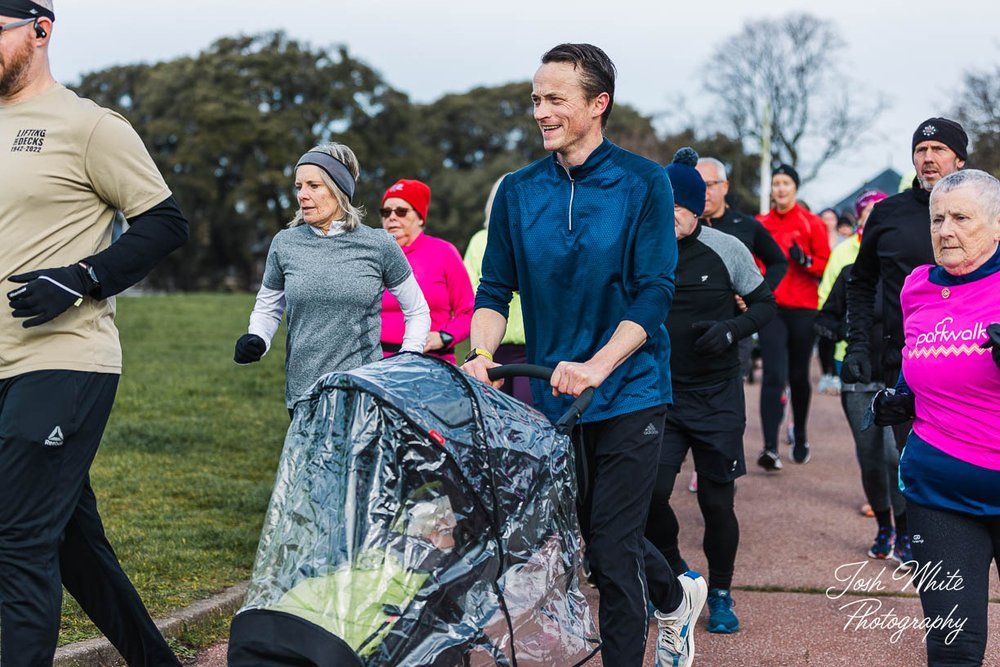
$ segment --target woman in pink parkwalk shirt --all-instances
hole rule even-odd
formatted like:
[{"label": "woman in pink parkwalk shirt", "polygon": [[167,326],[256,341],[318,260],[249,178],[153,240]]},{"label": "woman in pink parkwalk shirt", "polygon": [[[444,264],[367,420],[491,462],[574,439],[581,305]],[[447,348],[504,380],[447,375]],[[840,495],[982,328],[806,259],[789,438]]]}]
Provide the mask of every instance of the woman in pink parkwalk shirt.
[{"label": "woman in pink parkwalk shirt", "polygon": [[907,277],[901,292],[905,342],[902,369],[895,393],[880,392],[873,403],[876,424],[889,425],[914,419],[900,462],[899,486],[907,500],[913,558],[923,611],[928,621],[928,665],[982,665],[987,639],[987,605],[991,561],[1000,562],[1000,346],[1000,181],[985,172],[967,169],[949,175],[938,182],[930,195],[931,237],[936,265],[919,266]]},{"label": "woman in pink parkwalk shirt", "polygon": [[[431,194],[430,188],[420,180],[400,179],[384,193],[380,210],[383,228],[393,236],[402,249],[430,308],[431,328],[424,352],[455,363],[454,345],[469,338],[474,299],[470,280],[461,256],[455,246],[445,240],[429,236],[424,231]],[[399,351],[405,328],[399,302],[387,291],[383,294],[381,339],[384,355],[389,356]]]}]

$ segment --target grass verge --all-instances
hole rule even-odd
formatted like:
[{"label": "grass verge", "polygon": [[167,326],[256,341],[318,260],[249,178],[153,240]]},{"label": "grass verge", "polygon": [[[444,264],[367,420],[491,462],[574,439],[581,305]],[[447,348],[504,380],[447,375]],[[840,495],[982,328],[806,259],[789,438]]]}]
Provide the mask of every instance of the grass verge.
[{"label": "grass verge", "polygon": [[[113,413],[90,475],[109,539],[154,618],[204,598],[248,578],[288,420],[283,398],[284,332],[276,337],[270,353],[258,364],[241,367],[232,362],[234,341],[245,331],[253,295],[190,294],[118,298],[118,320],[124,356],[124,369]],[[68,594],[64,598],[60,645],[100,635]],[[197,648],[226,633],[228,623],[221,618],[180,638],[179,652]]]}]

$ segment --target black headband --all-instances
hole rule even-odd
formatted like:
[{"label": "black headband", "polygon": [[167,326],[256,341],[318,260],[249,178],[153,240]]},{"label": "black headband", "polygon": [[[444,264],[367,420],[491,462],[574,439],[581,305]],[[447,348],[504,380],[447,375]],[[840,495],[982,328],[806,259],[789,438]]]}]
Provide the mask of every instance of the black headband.
[{"label": "black headband", "polygon": [[0,0],[0,15],[8,16],[19,19],[26,18],[39,18],[44,17],[54,21],[54,13],[46,8],[28,0]]},{"label": "black headband", "polygon": [[308,151],[297,161],[296,168],[303,165],[312,165],[320,167],[331,179],[347,196],[349,201],[352,201],[356,185],[356,181],[347,166],[339,160],[324,152],[316,151]]}]

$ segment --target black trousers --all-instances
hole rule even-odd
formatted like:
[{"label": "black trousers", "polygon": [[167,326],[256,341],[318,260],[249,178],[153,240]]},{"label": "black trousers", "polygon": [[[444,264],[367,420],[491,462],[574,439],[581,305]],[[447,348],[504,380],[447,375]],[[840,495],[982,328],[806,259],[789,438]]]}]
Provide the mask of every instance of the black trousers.
[{"label": "black trousers", "polygon": [[107,423],[119,379],[118,375],[64,371],[38,371],[0,380],[0,662],[5,667],[51,665],[58,637],[63,585],[131,666],[180,665],[158,631],[106,539],[89,478],[89,470]]},{"label": "black trousers", "polygon": [[684,595],[681,585],[660,552],[643,535],[655,478],[667,406],[659,406],[596,422],[587,423],[574,428],[573,439],[576,450],[580,490],[578,498],[580,524],[593,577],[600,592],[599,619],[603,664],[618,667],[642,667],[648,624],[646,598],[660,611],[669,612],[680,606]]},{"label": "black trousers", "polygon": [[[909,528],[913,539],[912,548],[914,558],[923,570],[914,577],[915,584],[925,580],[927,585],[920,587],[920,597],[924,615],[938,626],[931,630],[926,641],[929,667],[979,667],[983,662],[988,634],[988,605],[990,562],[995,562],[1000,568],[1000,517],[975,516],[931,508],[910,501],[908,508]],[[960,573],[962,585],[947,585],[949,573]],[[956,632],[955,622],[965,621],[961,631]]]},{"label": "black trousers", "polygon": [[791,402],[794,425],[794,437],[797,442],[805,442],[811,391],[809,376],[809,367],[815,336],[813,329],[816,311],[809,309],[779,307],[776,317],[762,327],[758,333],[761,352],[763,372],[760,401],[760,409],[764,446],[771,451],[777,451],[778,433],[784,413],[781,398],[787,384],[790,388]]},{"label": "black trousers", "polygon": [[674,403],[666,418],[659,468],[645,531],[646,537],[663,555],[674,572],[682,567],[682,558],[678,547],[679,523],[669,503],[676,477],[687,454],[691,452],[698,477],[697,499],[704,522],[703,546],[709,567],[708,588],[731,589],[739,540],[739,523],[734,509],[735,479],[746,473],[742,439],[745,431],[745,401],[741,377],[735,377],[713,386],[684,390],[674,389]]}]

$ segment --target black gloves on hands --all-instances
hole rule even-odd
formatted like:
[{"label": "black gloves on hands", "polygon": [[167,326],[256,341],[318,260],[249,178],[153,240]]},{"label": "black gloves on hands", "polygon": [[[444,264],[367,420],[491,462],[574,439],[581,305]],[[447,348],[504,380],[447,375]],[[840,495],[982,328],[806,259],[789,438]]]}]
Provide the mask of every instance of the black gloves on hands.
[{"label": "black gloves on hands", "polygon": [[789,257],[793,260],[805,268],[809,268],[813,262],[813,258],[805,253],[799,245],[794,240],[789,249]]},{"label": "black gloves on hands", "polygon": [[843,330],[844,328],[841,320],[831,315],[826,314],[821,311],[817,316],[814,325],[814,331],[820,337],[835,342],[841,340],[845,337]]},{"label": "black gloves on hands", "polygon": [[236,342],[236,350],[233,354],[233,361],[241,365],[246,364],[251,364],[256,361],[260,361],[267,349],[267,345],[261,337],[256,334],[243,334]]},{"label": "black gloves on hands", "polygon": [[984,349],[991,349],[992,358],[995,364],[1000,368],[1000,323],[992,323],[987,328],[988,340],[980,345]]},{"label": "black gloves on hands", "polygon": [[235,345],[234,360],[237,364],[243,365],[259,361],[261,359],[267,348],[265,341],[259,336],[247,333],[240,337]]},{"label": "black gloves on hands", "polygon": [[880,427],[897,425],[913,420],[915,416],[915,399],[913,394],[896,392],[894,388],[886,388],[877,392],[872,402],[871,409],[874,415],[874,424]]},{"label": "black gloves on hands", "polygon": [[720,354],[729,348],[735,340],[735,336],[730,326],[724,321],[697,321],[692,324],[692,328],[701,333],[700,337],[695,341],[694,346],[695,351],[703,355],[715,355]]},{"label": "black gloves on hands", "polygon": [[849,346],[844,358],[841,371],[841,378],[844,383],[852,384],[857,383],[867,383],[871,382],[872,372],[870,354],[867,347],[860,347]]},{"label": "black gloves on hands", "polygon": [[64,267],[31,271],[9,277],[12,282],[27,284],[7,293],[13,317],[18,318],[31,318],[22,323],[23,328],[31,328],[45,323],[55,318],[72,306],[79,305],[93,284],[85,269],[77,264]]}]

